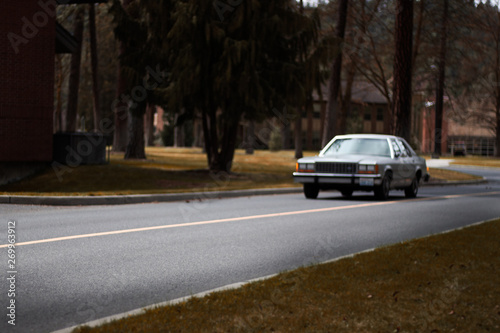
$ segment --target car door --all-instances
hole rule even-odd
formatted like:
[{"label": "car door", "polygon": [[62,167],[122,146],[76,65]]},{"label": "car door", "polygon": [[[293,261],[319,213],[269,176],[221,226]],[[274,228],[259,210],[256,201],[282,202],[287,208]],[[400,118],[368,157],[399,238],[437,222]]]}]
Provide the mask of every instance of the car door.
[{"label": "car door", "polygon": [[408,143],[403,139],[402,142],[405,147],[407,151],[411,156],[411,162],[414,166],[415,174],[419,169],[424,171],[425,173],[426,171],[426,167],[425,160],[418,156]]},{"label": "car door", "polygon": [[398,187],[402,186],[404,177],[403,179],[404,172],[402,172],[404,169],[404,165],[405,161],[401,149],[400,145],[397,143],[395,139],[389,139],[394,153],[393,161],[391,167],[393,173],[392,182],[392,187]]},{"label": "car door", "polygon": [[411,152],[413,151],[409,148],[404,140],[398,138],[396,141],[397,145],[400,147],[401,155],[399,167],[399,172],[401,180],[400,186],[409,186],[413,179],[416,172],[416,160],[415,162],[416,155]]}]

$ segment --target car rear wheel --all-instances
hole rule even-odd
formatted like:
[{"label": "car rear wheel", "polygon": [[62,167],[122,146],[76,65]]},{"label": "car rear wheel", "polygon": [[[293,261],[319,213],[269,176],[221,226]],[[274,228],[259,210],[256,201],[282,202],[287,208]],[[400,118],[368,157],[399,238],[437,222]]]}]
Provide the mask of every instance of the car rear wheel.
[{"label": "car rear wheel", "polygon": [[381,185],[377,186],[374,191],[375,193],[376,198],[380,200],[387,200],[389,196],[390,188],[391,178],[389,174],[385,174],[382,180],[382,181]]},{"label": "car rear wheel", "polygon": [[305,197],[308,199],[316,199],[319,193],[319,187],[315,184],[309,183],[305,183],[303,187]]},{"label": "car rear wheel", "polygon": [[417,178],[414,178],[411,184],[411,185],[406,188],[405,189],[405,196],[408,198],[413,198],[417,197],[418,191],[418,182]]}]

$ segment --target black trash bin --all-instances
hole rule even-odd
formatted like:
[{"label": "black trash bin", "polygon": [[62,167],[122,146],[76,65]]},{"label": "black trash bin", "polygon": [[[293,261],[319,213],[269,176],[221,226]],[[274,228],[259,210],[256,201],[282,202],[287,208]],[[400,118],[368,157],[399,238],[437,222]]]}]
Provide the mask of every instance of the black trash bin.
[{"label": "black trash bin", "polygon": [[56,162],[70,166],[87,165],[106,164],[106,145],[109,138],[101,133],[74,132],[54,133],[53,144],[53,158]]}]

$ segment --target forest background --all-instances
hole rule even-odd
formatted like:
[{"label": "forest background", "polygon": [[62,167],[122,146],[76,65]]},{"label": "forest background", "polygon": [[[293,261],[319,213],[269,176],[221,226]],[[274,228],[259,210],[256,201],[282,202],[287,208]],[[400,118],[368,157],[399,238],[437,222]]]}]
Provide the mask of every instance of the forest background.
[{"label": "forest background", "polygon": [[[290,125],[300,126],[300,115],[311,112],[314,91],[321,91],[321,85],[328,85],[327,114],[323,128],[323,145],[336,134],[346,133],[351,115],[350,104],[353,81],[358,80],[370,82],[385,97],[392,119],[390,132],[415,142],[411,119],[424,102],[436,109],[436,134],[441,130],[443,104],[447,104],[448,116],[460,123],[477,124],[489,128],[500,147],[500,14],[498,2],[463,0],[345,0],[321,1],[315,6],[295,1],[281,0],[272,2],[235,0],[195,1],[114,0],[106,4],[58,6],[58,21],[80,41],[80,51],[72,55],[56,55],[55,131],[102,131],[103,126],[113,128],[113,151],[124,152],[127,159],[145,158],[144,147],[160,143],[173,144],[177,137],[173,132],[184,131],[189,138],[195,118],[201,122],[208,167],[212,171],[230,171],[235,147],[246,147],[249,154],[254,147],[253,124],[272,118],[291,120],[280,122],[279,135],[282,140],[291,134]],[[163,108],[167,125],[162,136],[154,136],[153,113],[157,106]],[[302,156],[302,130],[295,131],[295,148],[297,157]],[[237,128],[242,121],[246,124],[245,138],[238,137]]]}]

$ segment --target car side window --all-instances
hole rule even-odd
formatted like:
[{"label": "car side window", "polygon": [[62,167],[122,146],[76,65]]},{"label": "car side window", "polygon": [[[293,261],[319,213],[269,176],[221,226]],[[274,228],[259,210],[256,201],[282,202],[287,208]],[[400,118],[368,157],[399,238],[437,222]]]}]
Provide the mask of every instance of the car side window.
[{"label": "car side window", "polygon": [[403,141],[397,140],[397,144],[400,146],[401,152],[401,156],[404,157],[408,157],[409,155],[402,142]]},{"label": "car side window", "polygon": [[416,154],[414,152],[412,149],[408,144],[406,141],[401,141],[401,142],[405,149],[408,155],[408,157],[411,157]]},{"label": "car side window", "polygon": [[401,155],[401,150],[399,146],[393,138],[391,141],[391,144],[395,154],[395,157],[400,157]]}]

